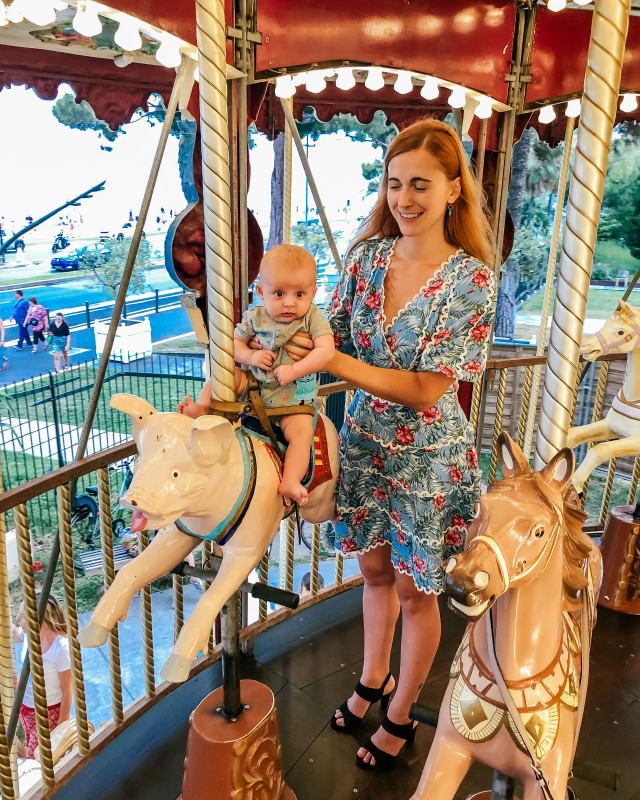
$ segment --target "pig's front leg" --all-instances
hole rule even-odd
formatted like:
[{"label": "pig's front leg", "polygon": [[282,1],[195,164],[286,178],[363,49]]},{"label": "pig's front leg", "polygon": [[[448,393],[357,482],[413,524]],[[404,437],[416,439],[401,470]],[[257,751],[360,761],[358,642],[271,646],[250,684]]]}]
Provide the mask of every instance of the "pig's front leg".
[{"label": "pig's front leg", "polygon": [[166,574],[181,561],[199,544],[200,540],[180,532],[174,524],[159,531],[149,546],[128,564],[119,570],[112,585],[101,599],[90,620],[79,633],[78,640],[83,647],[98,647],[106,642],[110,631],[119,620],[124,621],[132,598],[142,587]]}]

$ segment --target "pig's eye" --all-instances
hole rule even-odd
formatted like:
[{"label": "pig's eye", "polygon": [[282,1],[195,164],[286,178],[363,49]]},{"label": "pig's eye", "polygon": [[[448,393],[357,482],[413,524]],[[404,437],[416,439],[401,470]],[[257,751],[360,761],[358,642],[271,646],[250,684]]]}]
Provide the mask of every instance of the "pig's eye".
[{"label": "pig's eye", "polygon": [[175,470],[172,474],[174,478],[178,478],[179,477],[179,473],[176,471]]}]

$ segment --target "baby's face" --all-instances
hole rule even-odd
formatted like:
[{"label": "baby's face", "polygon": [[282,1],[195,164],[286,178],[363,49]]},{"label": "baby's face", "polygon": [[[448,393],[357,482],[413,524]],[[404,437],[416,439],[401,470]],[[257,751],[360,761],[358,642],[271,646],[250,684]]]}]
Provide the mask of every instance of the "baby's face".
[{"label": "baby's face", "polygon": [[262,301],[267,312],[273,319],[285,323],[304,317],[313,301],[317,289],[315,269],[301,268],[293,270],[288,269],[286,263],[282,267],[270,266],[268,270],[262,270],[256,289],[258,296]]}]

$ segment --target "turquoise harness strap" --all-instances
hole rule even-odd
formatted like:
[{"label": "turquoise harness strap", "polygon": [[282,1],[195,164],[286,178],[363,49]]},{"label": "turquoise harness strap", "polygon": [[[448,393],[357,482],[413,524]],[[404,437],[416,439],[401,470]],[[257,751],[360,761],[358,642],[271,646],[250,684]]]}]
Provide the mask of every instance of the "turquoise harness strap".
[{"label": "turquoise harness strap", "polygon": [[233,507],[224,520],[220,522],[212,532],[207,535],[202,535],[192,532],[179,518],[175,523],[176,527],[183,533],[205,540],[214,541],[221,545],[225,544],[237,530],[243,520],[254,494],[256,482],[256,462],[255,451],[251,439],[240,426],[235,432],[242,452],[244,474],[242,489]]}]

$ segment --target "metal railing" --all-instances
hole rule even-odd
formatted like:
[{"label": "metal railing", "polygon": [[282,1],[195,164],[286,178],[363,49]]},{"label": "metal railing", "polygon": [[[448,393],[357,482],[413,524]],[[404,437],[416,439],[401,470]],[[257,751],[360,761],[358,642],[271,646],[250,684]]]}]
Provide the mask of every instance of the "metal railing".
[{"label": "metal railing", "polygon": [[[2,474],[6,489],[0,496],[0,534],[4,534],[4,519],[14,519],[20,557],[20,579],[29,627],[29,642],[39,642],[35,603],[32,547],[43,523],[37,502],[47,507],[49,529],[56,528],[60,531],[63,584],[74,682],[74,702],[78,735],[78,748],[57,771],[53,767],[45,713],[46,701],[38,663],[38,646],[30,647],[36,708],[40,718],[41,762],[44,788],[66,781],[81,768],[85,759],[101,749],[130,722],[132,713],[137,717],[173,690],[173,685],[155,682],[154,623],[150,589],[142,590],[139,644],[129,644],[123,653],[116,628],[109,637],[109,679],[111,683],[111,720],[90,736],[91,722],[100,722],[86,697],[83,655],[78,645],[80,577],[76,563],[83,546],[75,535],[68,485],[97,475],[100,537],[104,588],[112,583],[116,569],[112,520],[113,497],[110,468],[135,453],[135,445],[128,439],[74,462],[11,485],[6,449],[2,459]],[[490,360],[482,385],[473,394],[471,416],[477,425],[483,465],[490,481],[499,475],[494,446],[499,432],[505,428],[522,445],[529,416],[537,412],[537,398],[532,397],[530,376],[534,367],[545,360],[541,357]],[[296,542],[295,526],[285,520],[270,551],[263,556],[256,568],[259,579],[289,590],[297,590],[296,569],[311,572],[311,593],[302,608],[357,585],[361,581],[354,558],[327,550],[321,525],[310,526],[307,549]],[[178,394],[197,392],[201,380],[185,373],[190,369],[200,375],[200,360],[181,362],[153,357],[131,370],[131,365],[114,365],[105,382],[105,406],[98,415],[99,424],[123,437],[126,424],[114,417],[107,405],[111,391],[127,391],[144,396],[161,410],[174,410]],[[599,415],[621,383],[625,368],[616,358],[594,365],[590,379],[578,390],[576,421]],[[635,497],[640,471],[640,459],[621,465],[622,459],[605,473],[592,476],[603,484],[603,492],[588,492],[599,502],[590,517],[600,526],[614,497],[622,495],[631,502]],[[262,600],[256,610],[246,609],[241,641],[247,641],[296,612],[286,609],[275,610]],[[54,395],[60,408],[70,397],[75,399],[60,417],[68,423],[72,405],[77,404],[91,376],[64,379]],[[121,662],[138,663],[145,684],[133,708],[125,699]],[[173,614],[172,624],[174,641],[183,626],[185,612],[183,577],[172,576]],[[47,405],[44,384],[31,391],[15,386],[11,391],[20,407],[40,410]],[[220,657],[219,637],[213,630],[207,650],[193,663],[192,674],[205,669]],[[0,658],[6,658],[10,646],[9,614],[0,614]],[[7,719],[0,720],[0,778],[13,757],[1,733]],[[8,586],[6,570],[0,573],[0,602],[17,592],[16,584]],[[333,404],[345,385],[329,384],[320,390]],[[15,786],[5,775],[1,788],[5,800],[15,797]],[[140,535],[140,548],[148,546],[149,534]],[[3,562],[4,536],[0,535],[0,566]],[[325,576],[326,588],[319,590],[320,572]],[[211,545],[205,542],[204,560],[211,553]],[[52,408],[48,419],[55,429]],[[162,380],[155,390],[154,380]]]}]

